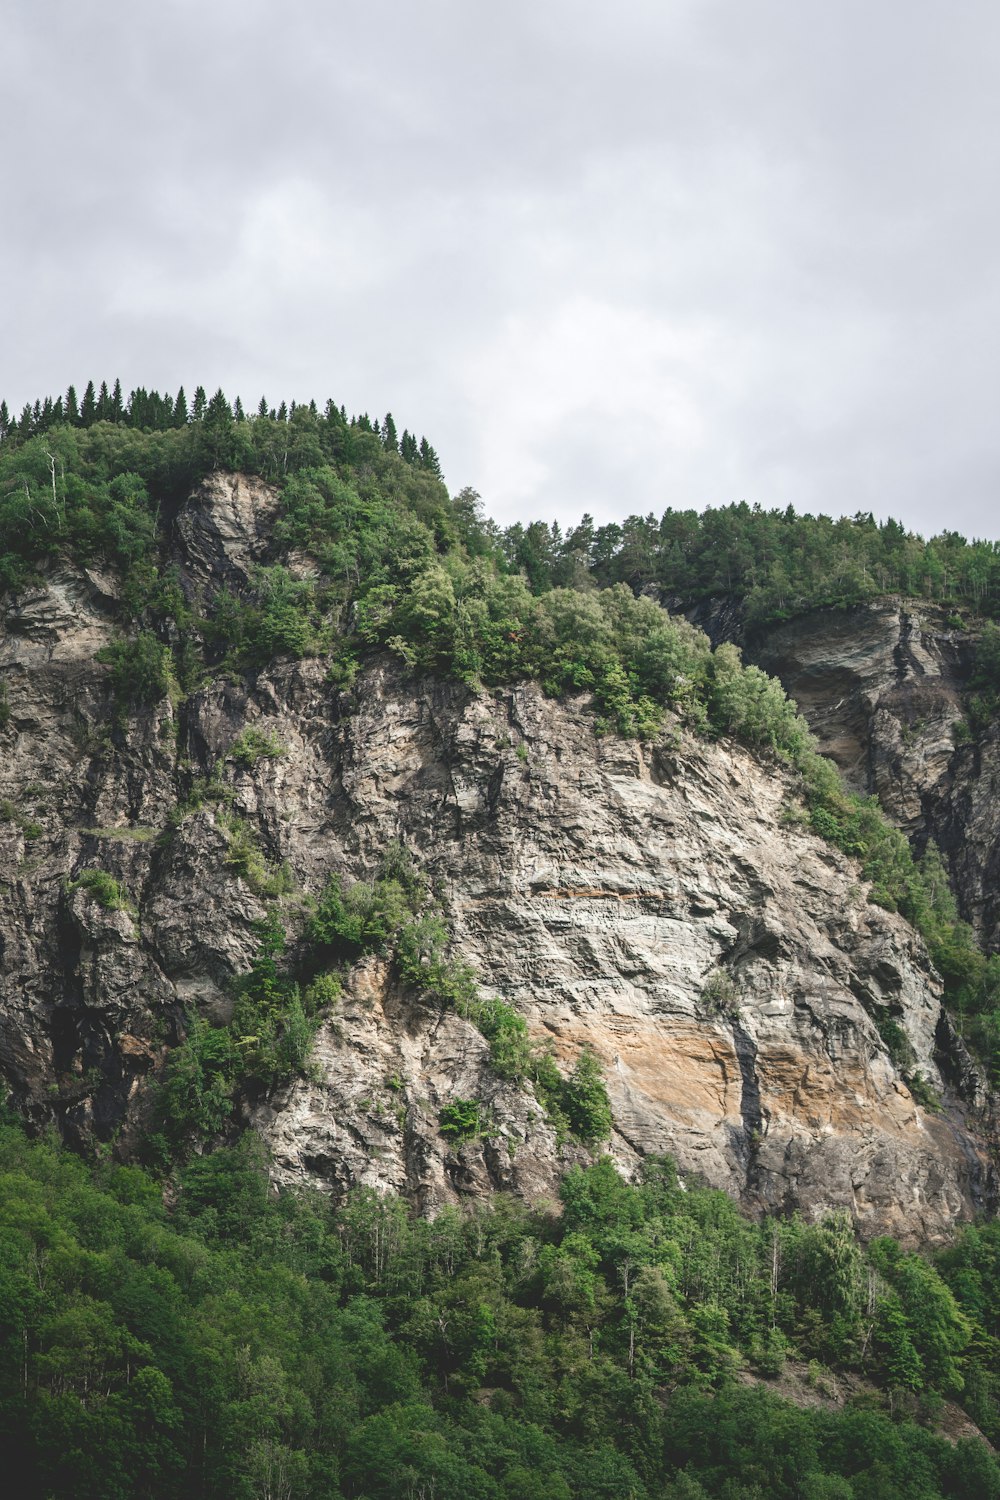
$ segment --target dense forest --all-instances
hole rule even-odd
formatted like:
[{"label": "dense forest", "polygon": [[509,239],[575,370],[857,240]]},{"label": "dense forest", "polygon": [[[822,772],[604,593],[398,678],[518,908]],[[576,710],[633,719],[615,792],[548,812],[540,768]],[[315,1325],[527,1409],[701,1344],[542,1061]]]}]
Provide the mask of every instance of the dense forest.
[{"label": "dense forest", "polygon": [[[238,1100],[305,1066],[316,1017],[360,954],[383,952],[403,982],[476,1022],[502,1075],[526,1079],[563,1132],[594,1148],[607,1136],[606,1095],[587,1055],[565,1079],[509,1006],[480,998],[471,973],[450,956],[447,923],[402,850],[388,850],[379,880],[361,892],[332,879],[310,912],[299,972],[283,962],[282,871],[268,869],[226,806],[234,852],[272,910],[226,1026],[192,1022],[163,1079],[144,1169],[78,1162],[51,1143],[28,1143],[13,1124],[3,1133],[0,1187],[0,1433],[8,1459],[38,1476],[25,1495],[81,1497],[149,1495],[420,1497],[860,1497],[1000,1495],[1000,1472],[980,1443],[952,1444],[930,1431],[946,1400],[958,1399],[992,1441],[1000,1441],[996,1378],[1000,1309],[1000,1242],[991,1224],[970,1229],[933,1263],[883,1239],[862,1250],[846,1223],[747,1222],[723,1195],[678,1182],[668,1161],[649,1162],[644,1184],[628,1187],[604,1160],[565,1179],[560,1213],[532,1213],[507,1202],[423,1224],[396,1203],[359,1192],[338,1212],[306,1196],[271,1197],[254,1142],[212,1151]],[[1000,1076],[1000,958],[980,952],[958,914],[935,848],[918,860],[874,803],[848,794],[779,684],[666,609],[724,593],[742,602],[751,626],[818,605],[848,604],[892,590],[943,601],[965,622],[1000,607],[1000,549],[947,533],[928,542],[866,515],[840,521],[743,507],[630,519],[621,526],[495,528],[471,489],[450,498],[430,443],[334,404],[232,406],[223,394],[166,397],[113,383],[0,414],[0,587],[16,599],[65,559],[119,574],[119,639],[102,653],[119,721],[168,695],[178,705],[218,673],[254,674],[279,657],[322,656],[347,713],[368,660],[389,651],[403,672],[452,676],[474,688],[536,678],[551,696],[589,694],[595,734],[733,736],[794,774],[801,800],[788,814],[857,859],[872,901],[905,915],[925,937],[967,1038]],[[281,495],[271,554],[246,586],[190,598],[164,559],[176,509],[217,468],[262,475]],[[1000,695],[1000,629],[980,628],[970,733],[982,732]],[[736,1377],[745,1369],[772,1381],[787,1367],[816,1404],[799,1409]],[[474,1101],[457,1101],[440,1127],[458,1139],[477,1128]],[[182,783],[180,814],[225,788]],[[882,1039],[905,1070],[906,1037],[885,1018]],[[108,876],[93,894],[107,906],[128,900]],[[249,737],[234,752],[251,758],[279,751]],[[907,1080],[927,1109],[939,1102],[916,1075]],[[853,1397],[841,1410],[828,1395],[847,1381]]]},{"label": "dense forest", "polygon": [[[932,1262],[882,1238],[862,1250],[845,1219],[748,1222],[724,1194],[679,1183],[668,1160],[648,1160],[642,1185],[628,1186],[605,1158],[565,1176],[558,1211],[530,1211],[509,1200],[420,1221],[398,1201],[358,1189],[336,1213],[321,1197],[271,1194],[255,1142],[197,1157],[173,1175],[167,1207],[161,1184],[133,1166],[85,1165],[51,1143],[30,1143],[14,1125],[0,1131],[0,1451],[25,1500],[111,1500],[173,1496],[471,1500],[850,1500],[987,1500],[1000,1495],[1000,1467],[978,1439],[949,1440],[931,1431],[949,1399],[958,1398],[991,1438],[999,1439],[1000,1235],[995,1224],[969,1229]],[[788,1404],[767,1390],[793,1358],[803,1405]]]}]

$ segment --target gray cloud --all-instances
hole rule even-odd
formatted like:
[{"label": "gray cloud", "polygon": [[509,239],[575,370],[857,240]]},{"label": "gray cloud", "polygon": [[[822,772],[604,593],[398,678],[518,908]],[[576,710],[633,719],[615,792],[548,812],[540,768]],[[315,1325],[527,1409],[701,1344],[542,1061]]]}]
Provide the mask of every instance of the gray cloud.
[{"label": "gray cloud", "polygon": [[1000,13],[984,0],[797,1],[690,0],[478,5],[441,0],[346,7],[302,0],[280,12],[258,0],[162,0],[156,8],[88,0],[14,0],[5,14],[2,132],[6,144],[0,258],[3,287],[0,391],[13,406],[92,376],[163,388],[199,382],[256,400],[333,396],[353,410],[392,411],[439,448],[451,486],[474,483],[499,519],[620,514],[741,499],[839,513],[871,508],[921,529],[993,533],[999,463],[994,433],[1000,318],[997,73]]}]

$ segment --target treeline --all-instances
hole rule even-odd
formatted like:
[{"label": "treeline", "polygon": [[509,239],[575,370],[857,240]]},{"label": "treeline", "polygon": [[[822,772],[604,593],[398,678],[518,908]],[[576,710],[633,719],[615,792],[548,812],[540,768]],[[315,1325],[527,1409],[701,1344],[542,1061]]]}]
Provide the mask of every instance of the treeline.
[{"label": "treeline", "polygon": [[769,510],[743,502],[701,512],[672,509],[597,527],[588,515],[569,531],[541,522],[507,528],[499,541],[511,566],[524,571],[536,593],[552,587],[626,583],[635,593],[651,588],[686,608],[708,597],[730,596],[745,602],[749,630],[819,607],[850,606],[891,593],[959,605],[989,616],[1000,613],[1000,542],[969,540],[949,530],[926,541],[891,519],[879,524],[869,512],[838,518],[799,514],[792,508]]},{"label": "treeline", "polygon": [[[359,1189],[335,1212],[321,1196],[272,1194],[257,1141],[194,1159],[175,1175],[166,1203],[160,1185],[135,1168],[85,1164],[50,1143],[30,1143],[12,1126],[0,1133],[0,1455],[23,1500],[164,1500],[197,1494],[207,1500],[395,1500],[422,1495],[441,1500],[818,1500],[997,1500],[1000,1468],[978,1440],[947,1441],[932,1431],[945,1399],[957,1397],[989,1437],[998,1440],[1000,1240],[996,1224],[967,1230],[934,1264],[882,1238],[863,1250],[844,1219],[749,1222],[723,1194],[679,1183],[669,1160],[648,1160],[641,1185],[627,1186],[606,1159],[563,1180],[559,1212],[531,1210],[509,1199],[414,1220],[400,1201]],[[800,1409],[772,1397],[765,1384],[792,1361],[811,1408]],[[839,1410],[831,1399],[846,1376],[864,1382]],[[740,1384],[745,1369],[761,1383]]]},{"label": "treeline", "polygon": [[[231,404],[220,387],[210,399],[201,385],[196,387],[190,406],[183,385],[175,396],[139,387],[124,396],[119,378],[110,387],[103,381],[98,388],[89,380],[81,400],[72,384],[64,396],[40,398],[25,404],[18,418],[13,417],[5,400],[0,401],[0,443],[18,444],[61,425],[87,429],[102,421],[146,432],[183,428],[190,422],[245,422],[249,417],[239,396]],[[404,461],[420,466],[440,477],[440,464],[436,453],[424,436],[419,440],[405,428],[400,436],[391,413],[387,413],[381,423],[366,413],[348,419],[345,407],[328,400],[322,416],[327,423],[376,435],[388,451],[398,452]],[[273,406],[263,396],[251,418],[283,423],[293,420],[300,406],[294,401]],[[306,405],[313,418],[321,415],[314,399]]]}]

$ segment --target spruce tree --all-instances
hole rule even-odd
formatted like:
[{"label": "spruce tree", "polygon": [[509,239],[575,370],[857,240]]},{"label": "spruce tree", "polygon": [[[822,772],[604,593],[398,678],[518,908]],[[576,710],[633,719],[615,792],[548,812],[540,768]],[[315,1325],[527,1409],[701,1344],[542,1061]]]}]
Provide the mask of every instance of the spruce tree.
[{"label": "spruce tree", "polygon": [[259,404],[257,412],[258,417],[266,419],[269,414],[269,410],[266,397],[262,395]]},{"label": "spruce tree", "polygon": [[86,428],[90,427],[96,419],[97,409],[94,382],[89,380],[85,389],[80,415],[81,424]]},{"label": "spruce tree", "polygon": [[111,420],[118,422],[122,421],[123,413],[123,399],[120,379],[116,378],[111,397]]},{"label": "spruce tree", "polygon": [[192,410],[192,421],[199,422],[203,420],[205,415],[207,403],[207,397],[203,386],[198,385],[195,391]]},{"label": "spruce tree", "polygon": [[77,395],[75,388],[72,384],[67,389],[64,405],[65,420],[73,425],[80,425],[80,413]]},{"label": "spruce tree", "polygon": [[233,417],[233,412],[225,395],[220,386],[213,395],[205,411],[205,420],[216,425],[230,422]]},{"label": "spruce tree", "polygon": [[180,386],[178,390],[173,407],[173,426],[178,427],[185,426],[188,421],[188,407],[184,387]]},{"label": "spruce tree", "polygon": [[386,413],[383,425],[383,444],[387,451],[398,452],[399,448],[397,434],[397,430],[391,413]]},{"label": "spruce tree", "polygon": [[96,407],[96,420],[101,421],[111,420],[111,400],[106,382],[102,380],[98,395]]},{"label": "spruce tree", "polygon": [[233,411],[233,416],[236,421],[241,422],[246,420],[244,409],[240,398],[238,395],[234,402]]},{"label": "spruce tree", "polygon": [[6,438],[11,428],[11,422],[8,407],[6,401],[0,401],[0,441]]},{"label": "spruce tree", "polygon": [[426,437],[422,437],[419,449],[420,465],[438,478],[442,477],[440,464],[436,452],[428,443]]}]

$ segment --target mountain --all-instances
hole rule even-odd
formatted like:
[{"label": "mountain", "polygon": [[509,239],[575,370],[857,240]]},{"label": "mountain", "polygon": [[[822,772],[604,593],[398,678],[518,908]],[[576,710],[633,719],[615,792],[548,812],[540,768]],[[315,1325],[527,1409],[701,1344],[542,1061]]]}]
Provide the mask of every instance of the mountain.
[{"label": "mountain", "polygon": [[[753,1292],[692,1291],[697,1306],[753,1307],[786,1342],[767,1368],[812,1347],[890,1390],[961,1392],[959,1368],[938,1376],[916,1329],[920,1250],[958,1258],[955,1233],[996,1208],[997,856],[991,621],[962,598],[870,592],[875,550],[898,544],[860,517],[841,537],[868,550],[856,598],[815,597],[821,570],[802,567],[804,612],[783,620],[773,573],[753,588],[729,565],[724,593],[693,542],[683,567],[666,517],[649,567],[635,536],[492,528],[472,491],[449,498],[432,448],[329,404],[247,418],[219,397],[182,407],[144,392],[75,424],[33,415],[0,433],[0,574],[7,588],[0,638],[0,833],[7,875],[0,890],[0,1065],[16,1120],[126,1174],[137,1162],[163,1186],[163,1212],[220,1214],[223,1177],[199,1200],[198,1176],[258,1143],[281,1202],[403,1203],[429,1223],[497,1224],[512,1200],[535,1218],[522,1235],[586,1237],[607,1281],[592,1318],[637,1317],[629,1278],[652,1265],[661,1216],[722,1215],[709,1190],[723,1189],[755,1222]],[[812,1346],[803,1307],[777,1314],[780,1287],[810,1286],[808,1232],[850,1249],[850,1292],[816,1302]],[[957,1273],[955,1294],[937,1280],[952,1351],[991,1339],[992,1302]],[[698,1353],[694,1319],[670,1356],[724,1387],[736,1364]],[[394,1250],[370,1263],[354,1291],[389,1296]],[[882,1322],[897,1307],[914,1352],[908,1375]],[[662,1350],[646,1370],[650,1400],[675,1378]],[[637,1379],[635,1327],[610,1365]],[[975,1418],[989,1429],[996,1394],[980,1374]],[[521,1288],[551,1333],[557,1301]],[[599,1238],[634,1214],[633,1249]],[[453,1353],[441,1357],[464,1393],[477,1385]],[[564,1304],[561,1339],[590,1326]],[[568,1181],[604,1197],[586,1216]],[[920,579],[928,548],[911,538],[906,551]],[[803,517],[802,548],[827,533]],[[853,1330],[836,1356],[835,1314]],[[761,1352],[764,1325],[738,1337]],[[680,1176],[656,1188],[666,1157]],[[252,1223],[269,1226],[266,1192]],[[736,516],[752,540],[762,523]]]},{"label": "mountain", "polygon": [[[472,967],[483,994],[509,1002],[568,1071],[584,1049],[600,1060],[611,1100],[614,1158],[628,1171],[641,1153],[668,1152],[687,1170],[763,1209],[848,1210],[867,1231],[934,1239],[993,1200],[984,1085],[956,1032],[925,949],[907,922],[869,903],[856,866],[803,825],[802,796],[790,771],[733,743],[699,741],[670,714],[650,742],[595,736],[587,694],[552,701],[532,682],[486,691],[418,673],[376,653],[347,689],[330,680],[325,656],[278,660],[241,677],[211,674],[181,701],[170,694],[116,717],[110,652],[121,633],[116,581],[64,560],[11,601],[1,648],[7,688],[6,828],[14,878],[4,895],[3,1061],[21,1110],[38,1124],[54,1118],[69,1140],[114,1139],[131,1152],[149,1125],[150,1093],[191,1013],[217,1023],[232,1011],[232,984],[250,969],[267,903],[267,871],[284,871],[283,911],[296,962],[305,963],[301,898],[318,898],[329,876],[370,883],[393,842],[407,849],[447,915],[454,951]],[[272,1147],[279,1181],[392,1187],[426,1208],[499,1187],[549,1195],[578,1148],[561,1146],[530,1085],[495,1074],[487,1043],[472,1020],[433,1005],[376,953],[348,971],[340,997],[324,1011],[307,1074],[239,1102]],[[272,551],[278,496],[265,484],[219,474],[203,482],[176,511],[163,564],[192,601],[246,584]],[[441,1133],[438,1114],[455,1098],[476,1100],[491,1130],[463,1144]]]}]

